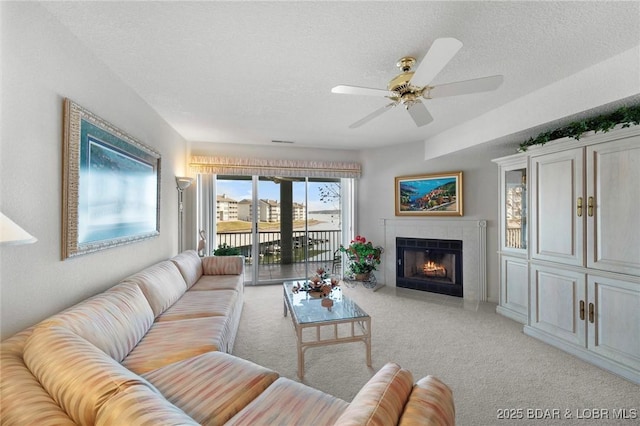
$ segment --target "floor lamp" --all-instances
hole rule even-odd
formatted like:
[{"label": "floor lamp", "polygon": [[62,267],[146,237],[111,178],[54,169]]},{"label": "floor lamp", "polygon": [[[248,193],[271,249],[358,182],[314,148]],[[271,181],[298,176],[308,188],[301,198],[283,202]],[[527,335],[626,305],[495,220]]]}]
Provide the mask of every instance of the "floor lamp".
[{"label": "floor lamp", "polygon": [[6,216],[0,212],[0,246],[26,244],[37,242],[37,239],[31,235]]},{"label": "floor lamp", "polygon": [[179,244],[179,249],[178,253],[181,253],[183,250],[183,236],[182,238],[183,230],[183,194],[184,190],[188,188],[193,182],[193,178],[185,177],[176,177],[176,181],[178,193],[178,204],[179,226],[178,232]]}]

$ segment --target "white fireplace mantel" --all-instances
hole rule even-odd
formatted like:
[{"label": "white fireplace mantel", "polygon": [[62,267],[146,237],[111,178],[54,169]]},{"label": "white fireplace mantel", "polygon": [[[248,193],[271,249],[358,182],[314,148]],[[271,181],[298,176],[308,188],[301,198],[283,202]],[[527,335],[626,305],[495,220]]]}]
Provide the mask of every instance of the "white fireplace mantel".
[{"label": "white fireplace mantel", "polygon": [[384,240],[385,253],[383,257],[385,285],[396,287],[396,237],[415,238],[448,239],[459,240],[463,241],[463,297],[465,301],[483,302],[487,300],[486,281],[486,220],[450,219],[443,220],[439,219],[428,220],[412,219],[382,219],[382,224],[384,228]]}]

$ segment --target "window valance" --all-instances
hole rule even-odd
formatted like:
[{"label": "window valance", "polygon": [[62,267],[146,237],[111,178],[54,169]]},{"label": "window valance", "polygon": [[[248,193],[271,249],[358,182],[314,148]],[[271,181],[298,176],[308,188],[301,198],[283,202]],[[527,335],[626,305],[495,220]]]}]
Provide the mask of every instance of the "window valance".
[{"label": "window valance", "polygon": [[325,177],[348,178],[358,178],[361,174],[361,164],[353,162],[337,162],[302,160],[267,159],[200,156],[199,156],[192,156],[190,165],[191,171],[196,174],[241,175],[263,175],[289,177]]}]

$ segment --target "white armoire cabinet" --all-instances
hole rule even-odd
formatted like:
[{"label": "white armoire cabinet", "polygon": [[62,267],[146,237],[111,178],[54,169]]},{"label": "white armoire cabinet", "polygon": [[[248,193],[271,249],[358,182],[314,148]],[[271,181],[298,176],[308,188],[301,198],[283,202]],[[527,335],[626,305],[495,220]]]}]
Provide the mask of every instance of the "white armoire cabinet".
[{"label": "white armoire cabinet", "polygon": [[[578,141],[571,139],[556,140],[543,147],[532,148],[528,152],[497,160],[501,178],[501,238],[503,242],[500,254],[501,286],[500,303],[497,312],[525,323],[524,332],[640,384],[640,125],[604,133],[585,136]],[[516,163],[529,174],[524,190],[528,194],[523,222],[528,224],[528,249],[521,252],[506,247],[505,233],[509,226],[507,174]],[[521,297],[517,303],[512,300],[525,286],[528,290],[526,301],[526,318],[522,321]]]}]

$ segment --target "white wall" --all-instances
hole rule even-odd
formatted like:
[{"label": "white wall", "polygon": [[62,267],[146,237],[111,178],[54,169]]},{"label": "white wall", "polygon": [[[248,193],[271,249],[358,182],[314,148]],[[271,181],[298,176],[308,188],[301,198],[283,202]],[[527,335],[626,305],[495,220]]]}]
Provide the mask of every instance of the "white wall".
[{"label": "white wall", "polygon": [[[54,313],[115,284],[121,279],[146,266],[171,256],[177,252],[177,193],[173,176],[185,173],[185,141],[144,102],[38,4],[1,2],[1,62],[2,78],[1,91],[0,210],[38,238],[38,242],[31,245],[0,247],[0,318],[2,339]],[[141,141],[153,147],[162,154],[162,175],[160,236],[154,239],[61,261],[62,114],[64,97],[69,98]]]},{"label": "white wall", "polygon": [[[403,219],[395,216],[395,177],[411,175],[458,171],[463,171],[463,217],[446,217],[440,218],[420,217],[425,223],[429,221],[465,219],[487,219],[487,297],[489,301],[497,303],[499,299],[499,267],[497,254],[498,228],[498,167],[489,160],[514,153],[514,145],[495,147],[486,146],[473,148],[428,161],[424,160],[424,142],[413,143],[409,144],[366,151],[362,153],[363,176],[359,183],[358,208],[358,216],[359,220],[358,233],[377,244],[383,243],[384,231],[381,219]],[[378,275],[383,276],[383,271]]]}]

